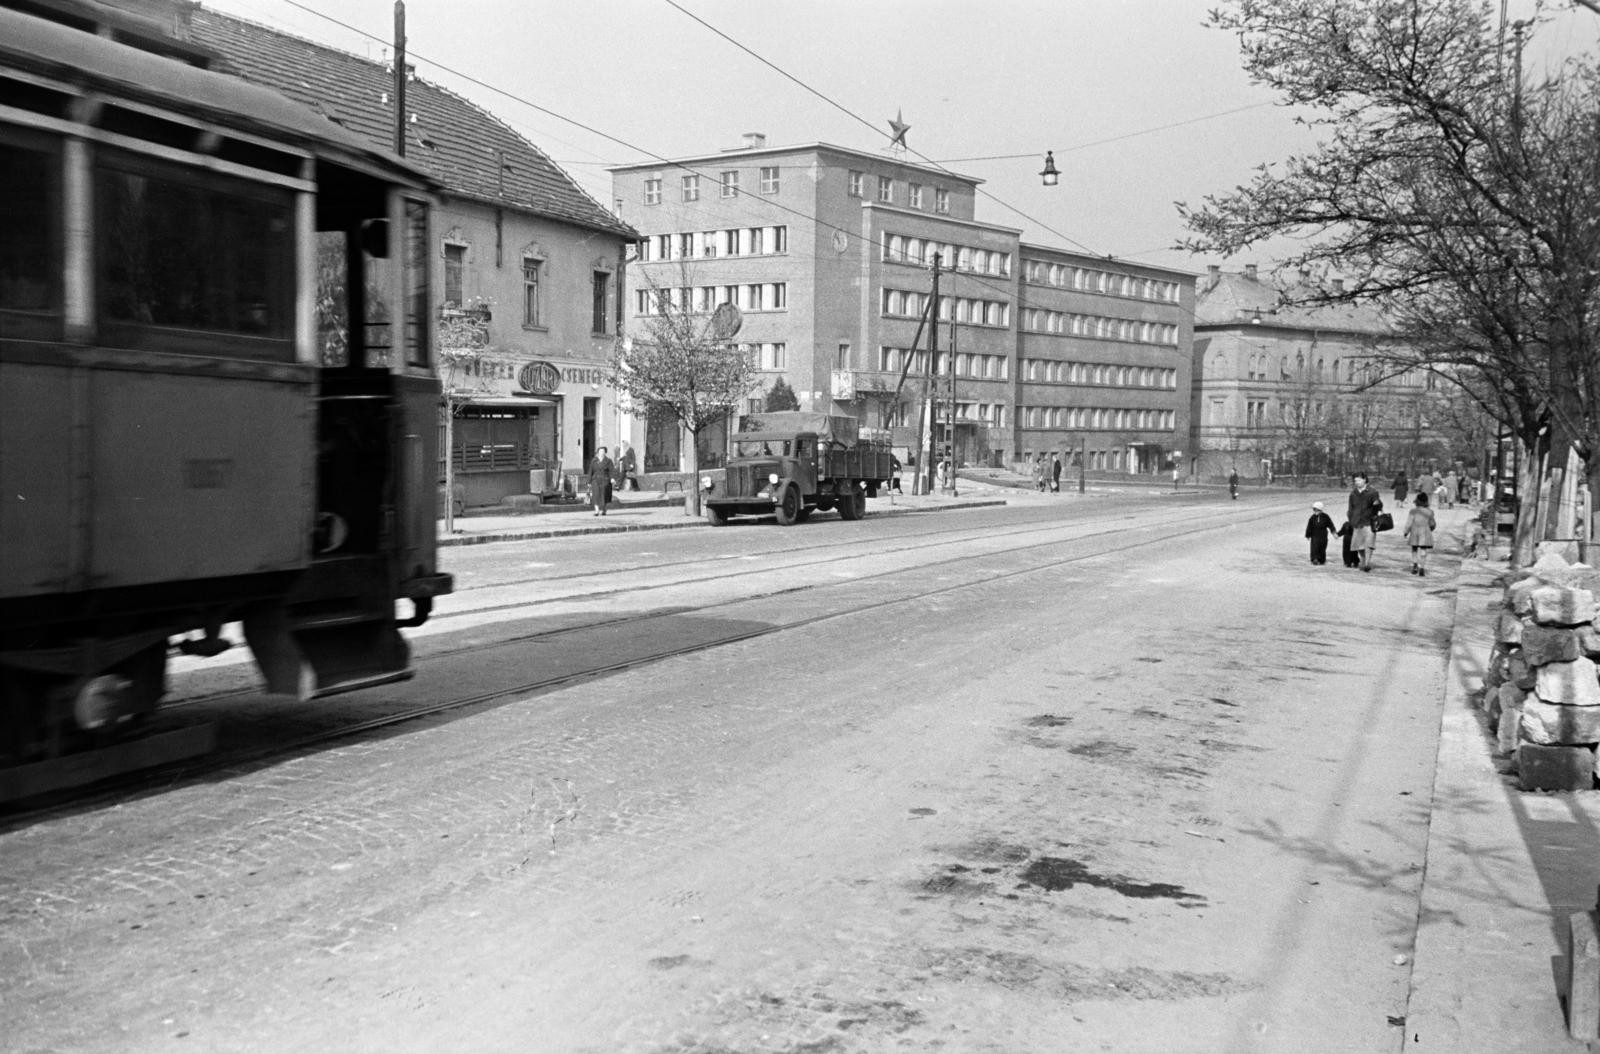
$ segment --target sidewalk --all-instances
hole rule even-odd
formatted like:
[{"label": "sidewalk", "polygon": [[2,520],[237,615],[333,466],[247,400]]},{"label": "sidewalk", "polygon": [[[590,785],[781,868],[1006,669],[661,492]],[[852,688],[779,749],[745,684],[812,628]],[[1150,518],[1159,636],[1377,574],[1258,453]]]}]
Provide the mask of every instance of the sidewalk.
[{"label": "sidewalk", "polygon": [[[478,544],[499,541],[708,526],[704,518],[691,516],[685,510],[686,499],[675,492],[664,495],[659,492],[617,492],[604,517],[595,516],[591,505],[566,504],[531,507],[524,513],[471,514],[456,517],[454,534],[447,532],[443,518],[438,523],[438,545],[443,546]],[[1002,505],[1024,501],[1062,500],[1067,495],[1048,495],[964,479],[959,480],[956,495],[938,491],[925,495],[900,494],[884,495],[868,501],[867,517]]]},{"label": "sidewalk", "polygon": [[1406,1020],[1404,1050],[1552,1054],[1559,1051],[1600,1051],[1600,1044],[1571,1040],[1565,1022],[1565,936],[1569,914],[1594,908],[1600,873],[1600,792],[1554,794],[1521,792],[1505,758],[1493,753],[1493,733],[1476,704],[1501,594],[1494,582],[1507,566],[1501,561],[1463,560],[1458,580],[1430,828]]}]

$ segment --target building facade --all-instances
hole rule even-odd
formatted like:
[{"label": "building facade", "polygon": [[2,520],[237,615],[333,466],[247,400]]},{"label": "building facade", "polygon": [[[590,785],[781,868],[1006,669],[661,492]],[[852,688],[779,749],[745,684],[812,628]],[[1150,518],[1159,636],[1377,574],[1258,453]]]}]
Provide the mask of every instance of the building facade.
[{"label": "building facade", "polygon": [[[891,427],[897,443],[908,445],[932,391],[935,447],[950,448],[958,464],[1008,464],[1038,453],[1086,451],[1090,468],[1147,472],[1189,432],[1188,366],[1193,298],[1193,275],[1024,243],[1018,230],[976,219],[977,179],[892,157],[820,143],[776,148],[754,133],[736,150],[612,169],[616,211],[643,235],[630,268],[629,332],[639,333],[637,320],[662,309],[704,312],[734,302],[744,315],[738,338],[761,368],[763,381],[745,409],[758,409],[764,391],[781,378],[797,393],[802,409],[853,416],[869,427]],[[675,463],[671,436],[651,432],[645,462]],[[927,324],[936,259],[939,271],[937,327]]]},{"label": "building facade", "polygon": [[1192,468],[1199,475],[1218,477],[1233,471],[1252,479],[1311,474],[1341,475],[1356,469],[1382,475],[1424,467],[1442,446],[1429,414],[1437,402],[1437,377],[1423,370],[1396,367],[1392,330],[1384,318],[1372,308],[1342,304],[1300,306],[1312,296],[1340,292],[1337,281],[1325,292],[1304,273],[1289,281],[1272,281],[1251,265],[1234,274],[1213,266],[1200,281],[1194,328],[1193,447],[1198,454]]},{"label": "building facade", "polygon": [[[440,377],[447,394],[444,423],[458,498],[467,505],[496,505],[515,495],[549,493],[560,486],[563,476],[580,473],[597,447],[642,442],[645,426],[628,415],[607,379],[626,294],[625,258],[639,234],[589,196],[545,154],[491,113],[439,86],[409,75],[405,82],[404,156],[440,181],[445,189],[434,215],[431,248],[439,264]],[[393,149],[397,90],[392,67],[198,6],[174,5],[190,38],[219,54],[219,69],[269,87],[381,146]]]}]

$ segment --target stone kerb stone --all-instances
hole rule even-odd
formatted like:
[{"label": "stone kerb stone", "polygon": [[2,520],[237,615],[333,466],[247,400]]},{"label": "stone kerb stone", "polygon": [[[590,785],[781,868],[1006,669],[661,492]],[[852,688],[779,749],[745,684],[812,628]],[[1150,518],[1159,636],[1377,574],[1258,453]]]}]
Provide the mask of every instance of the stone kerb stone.
[{"label": "stone kerb stone", "polygon": [[1494,730],[1499,752],[1513,755],[1521,787],[1525,790],[1590,790],[1596,778],[1596,744],[1600,742],[1600,630],[1597,624],[1596,594],[1600,591],[1600,572],[1583,564],[1569,564],[1554,551],[1545,551],[1535,565],[1505,586],[1504,610],[1495,622],[1495,643],[1484,675],[1482,705]]},{"label": "stone kerb stone", "polygon": [[1569,589],[1556,586],[1545,586],[1533,591],[1531,595],[1533,621],[1541,625],[1574,626],[1594,621],[1596,614],[1594,593],[1583,589]]}]

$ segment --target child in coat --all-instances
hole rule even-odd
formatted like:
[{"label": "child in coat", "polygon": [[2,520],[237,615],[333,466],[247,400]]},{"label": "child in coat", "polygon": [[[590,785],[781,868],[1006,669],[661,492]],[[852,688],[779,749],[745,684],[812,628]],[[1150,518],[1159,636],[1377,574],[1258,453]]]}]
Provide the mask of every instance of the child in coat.
[{"label": "child in coat", "polygon": [[1347,569],[1360,566],[1360,557],[1350,548],[1353,535],[1353,528],[1347,520],[1337,531],[1342,540],[1342,554],[1343,564]]},{"label": "child in coat", "polygon": [[1419,492],[1408,516],[1403,535],[1411,547],[1413,559],[1411,574],[1425,577],[1428,556],[1434,546],[1434,533],[1436,526],[1435,514],[1429,506],[1429,497],[1426,492]]},{"label": "child in coat", "polygon": [[1326,561],[1327,546],[1329,534],[1336,531],[1334,523],[1325,511],[1321,501],[1312,504],[1313,511],[1305,530],[1305,537],[1310,540],[1310,560],[1313,565],[1324,565]]}]

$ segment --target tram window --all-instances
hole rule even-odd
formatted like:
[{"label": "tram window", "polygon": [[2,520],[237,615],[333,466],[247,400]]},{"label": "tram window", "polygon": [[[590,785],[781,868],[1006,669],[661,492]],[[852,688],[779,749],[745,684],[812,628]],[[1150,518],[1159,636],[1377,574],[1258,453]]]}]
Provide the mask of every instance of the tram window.
[{"label": "tram window", "polygon": [[97,241],[102,338],[112,346],[145,347],[253,358],[293,359],[292,324],[294,267],[292,205],[289,193],[143,159],[123,161],[118,157],[96,171]]},{"label": "tram window", "polygon": [[406,302],[405,307],[405,361],[407,365],[427,367],[432,361],[428,321],[432,296],[429,278],[430,253],[429,244],[429,209],[425,202],[407,199],[405,203],[406,242],[405,259]]},{"label": "tram window", "polygon": [[[57,222],[54,187],[55,159],[46,153],[0,141],[0,186],[6,189],[0,196],[0,310],[33,313],[54,313],[58,310],[55,241],[53,235]],[[1,329],[16,331],[17,326],[10,322]]]}]

